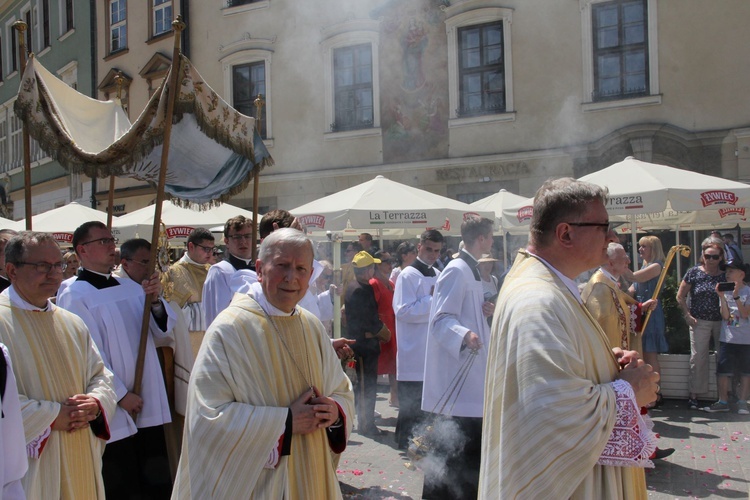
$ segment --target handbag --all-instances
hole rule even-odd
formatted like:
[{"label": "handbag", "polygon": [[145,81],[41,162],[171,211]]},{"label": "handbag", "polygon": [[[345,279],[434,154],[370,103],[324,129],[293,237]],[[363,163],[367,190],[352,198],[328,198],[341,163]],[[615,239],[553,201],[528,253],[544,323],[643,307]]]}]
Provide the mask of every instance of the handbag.
[{"label": "handbag", "polygon": [[383,325],[379,332],[376,333],[375,336],[381,343],[386,343],[390,341],[392,334],[385,324],[383,324]]}]

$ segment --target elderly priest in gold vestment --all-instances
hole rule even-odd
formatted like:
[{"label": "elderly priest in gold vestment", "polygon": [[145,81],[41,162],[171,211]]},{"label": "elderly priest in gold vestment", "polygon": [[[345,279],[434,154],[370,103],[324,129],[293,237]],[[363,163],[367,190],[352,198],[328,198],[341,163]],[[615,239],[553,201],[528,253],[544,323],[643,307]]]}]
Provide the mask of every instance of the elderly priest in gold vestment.
[{"label": "elderly priest in gold vestment", "polygon": [[105,366],[87,328],[80,318],[50,302],[62,281],[63,267],[61,252],[51,235],[44,233],[24,232],[9,241],[6,247],[6,270],[12,284],[0,296],[0,341],[8,347],[16,377],[21,406],[29,469],[22,481],[27,499],[104,499],[104,490],[101,472],[104,447],[110,436],[108,421],[115,412],[116,400],[111,373]]},{"label": "elderly priest in gold vestment", "polygon": [[320,321],[297,304],[306,293],[313,266],[313,248],[311,242],[298,230],[285,228],[274,232],[263,241],[256,266],[259,284],[252,295],[236,295],[229,307],[219,314],[207,330],[190,379],[182,452],[172,499],[229,499],[242,498],[275,499],[288,498],[333,499],[342,498],[333,462],[333,454],[343,452],[352,425],[353,407],[352,389]]}]

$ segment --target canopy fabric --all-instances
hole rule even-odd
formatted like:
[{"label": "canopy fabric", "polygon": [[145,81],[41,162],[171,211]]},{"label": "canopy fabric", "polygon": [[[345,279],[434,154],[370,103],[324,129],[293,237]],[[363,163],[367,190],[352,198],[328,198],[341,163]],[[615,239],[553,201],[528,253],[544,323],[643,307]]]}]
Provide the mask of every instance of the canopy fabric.
[{"label": "canopy fabric", "polygon": [[389,230],[415,230],[416,235],[428,228],[437,229],[446,234],[460,234],[460,226],[466,216],[473,214],[494,219],[493,212],[476,210],[467,204],[387,179],[380,175],[372,180],[352,187],[296,208],[290,211],[309,232],[323,231],[370,232]]},{"label": "canopy fabric", "polygon": [[[107,224],[107,213],[102,211],[96,210],[76,202],[71,202],[69,204],[32,216],[32,225],[33,231],[51,233],[55,240],[63,244],[71,244],[74,230],[87,221],[97,221]],[[25,219],[16,222],[17,226],[12,229],[21,230],[25,230]],[[118,218],[113,217],[113,225]]]},{"label": "canopy fabric", "polygon": [[[167,239],[186,238],[193,229],[201,227],[211,230],[214,226],[221,226],[222,230],[225,222],[230,218],[241,215],[252,221],[253,217],[253,212],[225,203],[215,205],[206,210],[199,211],[179,206],[166,200],[162,205],[162,221],[166,227]],[[154,206],[148,206],[117,218],[113,225],[113,232],[122,240],[136,237],[151,238],[154,215]]]},{"label": "canopy fabric", "polygon": [[[14,111],[27,124],[30,135],[39,142],[42,149],[72,172],[82,172],[91,177],[126,176],[156,184],[158,179],[169,92],[169,72],[136,121],[131,125],[122,109],[113,102],[97,101],[77,92],[52,75],[32,55],[25,70]],[[181,55],[179,66],[181,84],[174,112],[165,190],[167,194],[185,204],[205,205],[213,202],[225,200],[244,189],[252,178],[255,164],[261,169],[274,163],[256,131],[254,119],[236,111],[208,86],[189,60]]]}]

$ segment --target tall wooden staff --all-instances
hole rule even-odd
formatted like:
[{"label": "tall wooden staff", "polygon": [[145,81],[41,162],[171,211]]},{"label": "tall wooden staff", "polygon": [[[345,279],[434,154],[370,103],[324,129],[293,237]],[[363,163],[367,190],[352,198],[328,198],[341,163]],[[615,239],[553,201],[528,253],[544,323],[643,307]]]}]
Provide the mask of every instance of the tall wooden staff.
[{"label": "tall wooden staff", "polygon": [[[107,226],[108,230],[112,230],[113,211],[115,184],[116,177],[113,173],[110,177],[109,189],[108,193]],[[118,102],[121,106],[122,87],[124,82],[124,78],[121,71],[120,73],[119,70],[114,79],[117,87],[117,92],[116,96]]]},{"label": "tall wooden staff", "polygon": [[[25,208],[25,226],[28,231],[32,230],[32,210],[31,187],[30,143],[30,138],[26,122],[23,120],[22,135],[24,162],[24,186]],[[26,49],[25,32],[28,28],[26,23],[22,20],[18,20],[11,25],[18,31],[20,72],[20,79],[23,80],[23,76],[26,68]]]},{"label": "tall wooden staff", "polygon": [[[148,279],[154,272],[158,250],[159,232],[164,194],[174,106],[179,94],[180,52],[180,36],[186,25],[182,20],[182,16],[178,16],[176,20],[172,22],[174,33],[174,44],[171,70],[169,75],[168,92],[168,99],[165,120],[160,169],[157,191],[154,220],[152,232],[150,257],[148,267]],[[145,297],[140,341],[134,380],[133,393],[140,394],[141,387],[152,303],[159,299],[156,294]]]},{"label": "tall wooden staff", "polygon": [[[259,235],[257,218],[258,208],[259,186],[259,176],[261,167],[259,163],[255,163],[255,157],[253,157],[254,167],[253,203],[252,211],[253,213],[253,232],[251,261],[254,265],[257,257],[257,239]],[[255,125],[258,133],[260,136],[261,128],[262,109],[264,104],[263,96],[259,93],[254,102],[256,109],[256,121]]]},{"label": "tall wooden staff", "polygon": [[[665,262],[653,294],[652,299],[656,300],[660,292],[668,271],[668,269],[676,253],[679,251],[683,257],[689,257],[691,251],[689,246],[685,245],[676,245],[671,247],[666,257]],[[645,332],[646,326],[651,316],[652,310],[648,310],[644,319],[641,332]]]}]

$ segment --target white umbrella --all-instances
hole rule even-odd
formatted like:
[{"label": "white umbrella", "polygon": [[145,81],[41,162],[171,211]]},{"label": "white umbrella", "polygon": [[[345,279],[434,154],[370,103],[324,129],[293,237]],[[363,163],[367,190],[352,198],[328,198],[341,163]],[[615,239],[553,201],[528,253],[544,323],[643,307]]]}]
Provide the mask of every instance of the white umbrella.
[{"label": "white umbrella", "polygon": [[387,179],[379,175],[374,179],[301,206],[290,211],[309,232],[332,231],[346,231],[354,234],[362,231],[384,233],[388,230],[395,230],[400,234],[418,234],[429,228],[437,229],[446,234],[460,234],[460,226],[466,215],[475,214],[490,218],[494,216],[490,211],[478,211],[467,204],[445,197]]},{"label": "white umbrella", "polygon": [[[107,213],[102,211],[96,210],[76,202],[72,202],[66,205],[32,216],[32,230],[51,233],[58,243],[68,244],[72,244],[73,233],[79,226],[86,222],[93,221],[97,221],[107,224]],[[25,229],[25,219],[17,222],[16,230],[21,230]],[[117,218],[113,217],[113,225]]]},{"label": "white umbrella", "polygon": [[20,221],[15,221],[1,217],[0,218],[0,229],[10,229],[20,231],[25,229],[25,221],[23,226],[22,224],[21,226]]},{"label": "white umbrella", "polygon": [[[750,207],[750,185],[681,169],[641,161],[628,156],[625,160],[578,179],[609,188],[607,209],[611,219],[630,222],[633,244],[633,262],[637,262],[636,232],[639,226],[636,218],[641,214],[642,229],[664,228],[665,224],[658,220],[670,218],[679,223],[665,226],[671,229],[697,229],[721,221],[743,223],[744,209]],[[532,199],[504,210],[504,217],[515,226],[528,225],[532,214]],[[669,209],[679,212],[701,212],[694,215],[670,215]]]},{"label": "white umbrella", "polygon": [[[467,215],[474,214],[493,219],[494,213],[487,211],[477,211],[467,204],[387,179],[380,175],[374,179],[304,205],[290,211],[310,233],[341,232],[355,234],[362,232],[376,232],[380,236],[402,236],[408,234],[417,235],[429,228],[437,229],[446,234],[460,234],[460,226]],[[334,336],[340,336],[340,296],[334,295]],[[339,245],[333,245],[334,268],[339,270],[341,265]]]},{"label": "white umbrella", "polygon": [[[229,204],[224,203],[203,211],[199,211],[181,207],[174,204],[170,201],[164,201],[162,205],[162,221],[165,225],[168,239],[186,238],[193,229],[200,227],[209,229],[223,224],[230,218],[240,215],[252,220],[252,212]],[[148,206],[122,216],[113,224],[113,229],[121,240],[137,237],[151,238],[154,219],[154,206]]]},{"label": "white umbrella", "polygon": [[528,228],[513,225],[503,219],[503,209],[526,201],[526,197],[516,195],[502,188],[499,192],[471,203],[470,206],[477,210],[489,210],[494,212],[499,225],[500,230],[502,233],[503,241],[504,265],[508,268],[507,233],[516,234],[528,234]]}]

